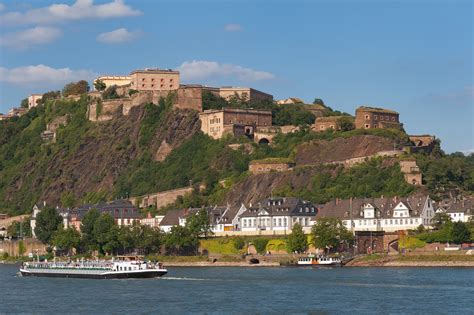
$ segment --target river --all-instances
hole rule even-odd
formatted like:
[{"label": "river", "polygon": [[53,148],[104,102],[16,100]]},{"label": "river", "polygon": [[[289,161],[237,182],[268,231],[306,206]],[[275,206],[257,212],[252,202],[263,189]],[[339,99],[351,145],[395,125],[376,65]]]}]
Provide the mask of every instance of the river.
[{"label": "river", "polygon": [[169,274],[161,279],[127,280],[99,280],[21,277],[17,276],[18,266],[10,265],[0,265],[0,313],[70,314],[83,313],[125,313],[136,314],[165,313],[170,314],[190,313],[225,314],[274,313],[309,314],[474,314],[474,269],[462,268],[345,268],[323,269],[299,268],[239,268],[231,267],[209,268],[169,268]]}]

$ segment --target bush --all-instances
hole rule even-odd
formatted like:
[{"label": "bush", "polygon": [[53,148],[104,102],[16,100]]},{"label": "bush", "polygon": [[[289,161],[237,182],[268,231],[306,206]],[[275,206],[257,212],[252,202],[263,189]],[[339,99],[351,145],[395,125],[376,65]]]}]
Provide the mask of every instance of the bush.
[{"label": "bush", "polygon": [[233,241],[235,249],[240,250],[242,250],[244,248],[245,244],[245,242],[243,238],[241,237],[235,237]]},{"label": "bush", "polygon": [[105,90],[102,94],[102,98],[105,100],[110,99],[116,99],[120,98],[120,97],[117,92],[117,86],[115,85],[111,85],[113,86],[110,86],[106,89]]},{"label": "bush", "polygon": [[72,82],[66,85],[63,89],[63,96],[68,97],[66,96],[73,95],[79,95],[87,93],[90,89],[88,82],[84,80],[81,80],[77,82]]},{"label": "bush", "polygon": [[261,254],[267,253],[266,252],[266,248],[267,244],[269,241],[269,239],[265,238],[256,238],[252,240],[252,244],[254,245],[257,252]]}]

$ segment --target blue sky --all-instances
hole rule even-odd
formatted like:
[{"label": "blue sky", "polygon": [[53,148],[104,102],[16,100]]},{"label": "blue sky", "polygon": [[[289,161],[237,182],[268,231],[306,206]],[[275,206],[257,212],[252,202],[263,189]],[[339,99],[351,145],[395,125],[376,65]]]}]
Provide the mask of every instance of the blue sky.
[{"label": "blue sky", "polygon": [[61,88],[65,83],[83,78],[91,81],[96,75],[111,74],[116,75],[127,74],[134,69],[148,67],[181,69],[183,82],[216,85],[250,86],[271,93],[277,99],[295,96],[310,102],[316,97],[323,99],[328,106],[354,114],[356,106],[365,105],[390,108],[400,112],[400,118],[409,134],[433,134],[442,140],[443,149],[449,152],[474,150],[473,104],[474,96],[473,69],[473,6],[471,1],[263,1],[151,1],[130,0],[28,1],[0,1],[0,112],[7,112],[29,94]]}]

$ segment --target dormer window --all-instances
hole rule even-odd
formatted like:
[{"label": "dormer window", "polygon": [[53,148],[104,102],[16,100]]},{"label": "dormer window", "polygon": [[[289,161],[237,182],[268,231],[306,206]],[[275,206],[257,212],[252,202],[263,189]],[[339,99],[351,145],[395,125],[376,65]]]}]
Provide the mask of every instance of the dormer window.
[{"label": "dormer window", "polygon": [[363,211],[360,211],[360,216],[363,217],[364,215]]}]

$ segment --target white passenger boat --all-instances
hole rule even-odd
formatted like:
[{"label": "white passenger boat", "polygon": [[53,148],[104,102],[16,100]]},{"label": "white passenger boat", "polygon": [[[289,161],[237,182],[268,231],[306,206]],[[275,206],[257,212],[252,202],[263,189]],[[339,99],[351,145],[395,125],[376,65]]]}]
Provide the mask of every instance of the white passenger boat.
[{"label": "white passenger boat", "polygon": [[342,262],[340,258],[332,257],[321,255],[316,256],[314,255],[309,255],[305,257],[300,257],[298,260],[298,266],[342,266]]},{"label": "white passenger boat", "polygon": [[22,276],[53,277],[78,278],[111,279],[118,278],[154,278],[166,275],[167,271],[161,263],[149,262],[138,256],[119,256],[109,260],[86,260],[62,262],[25,262],[20,269]]}]

